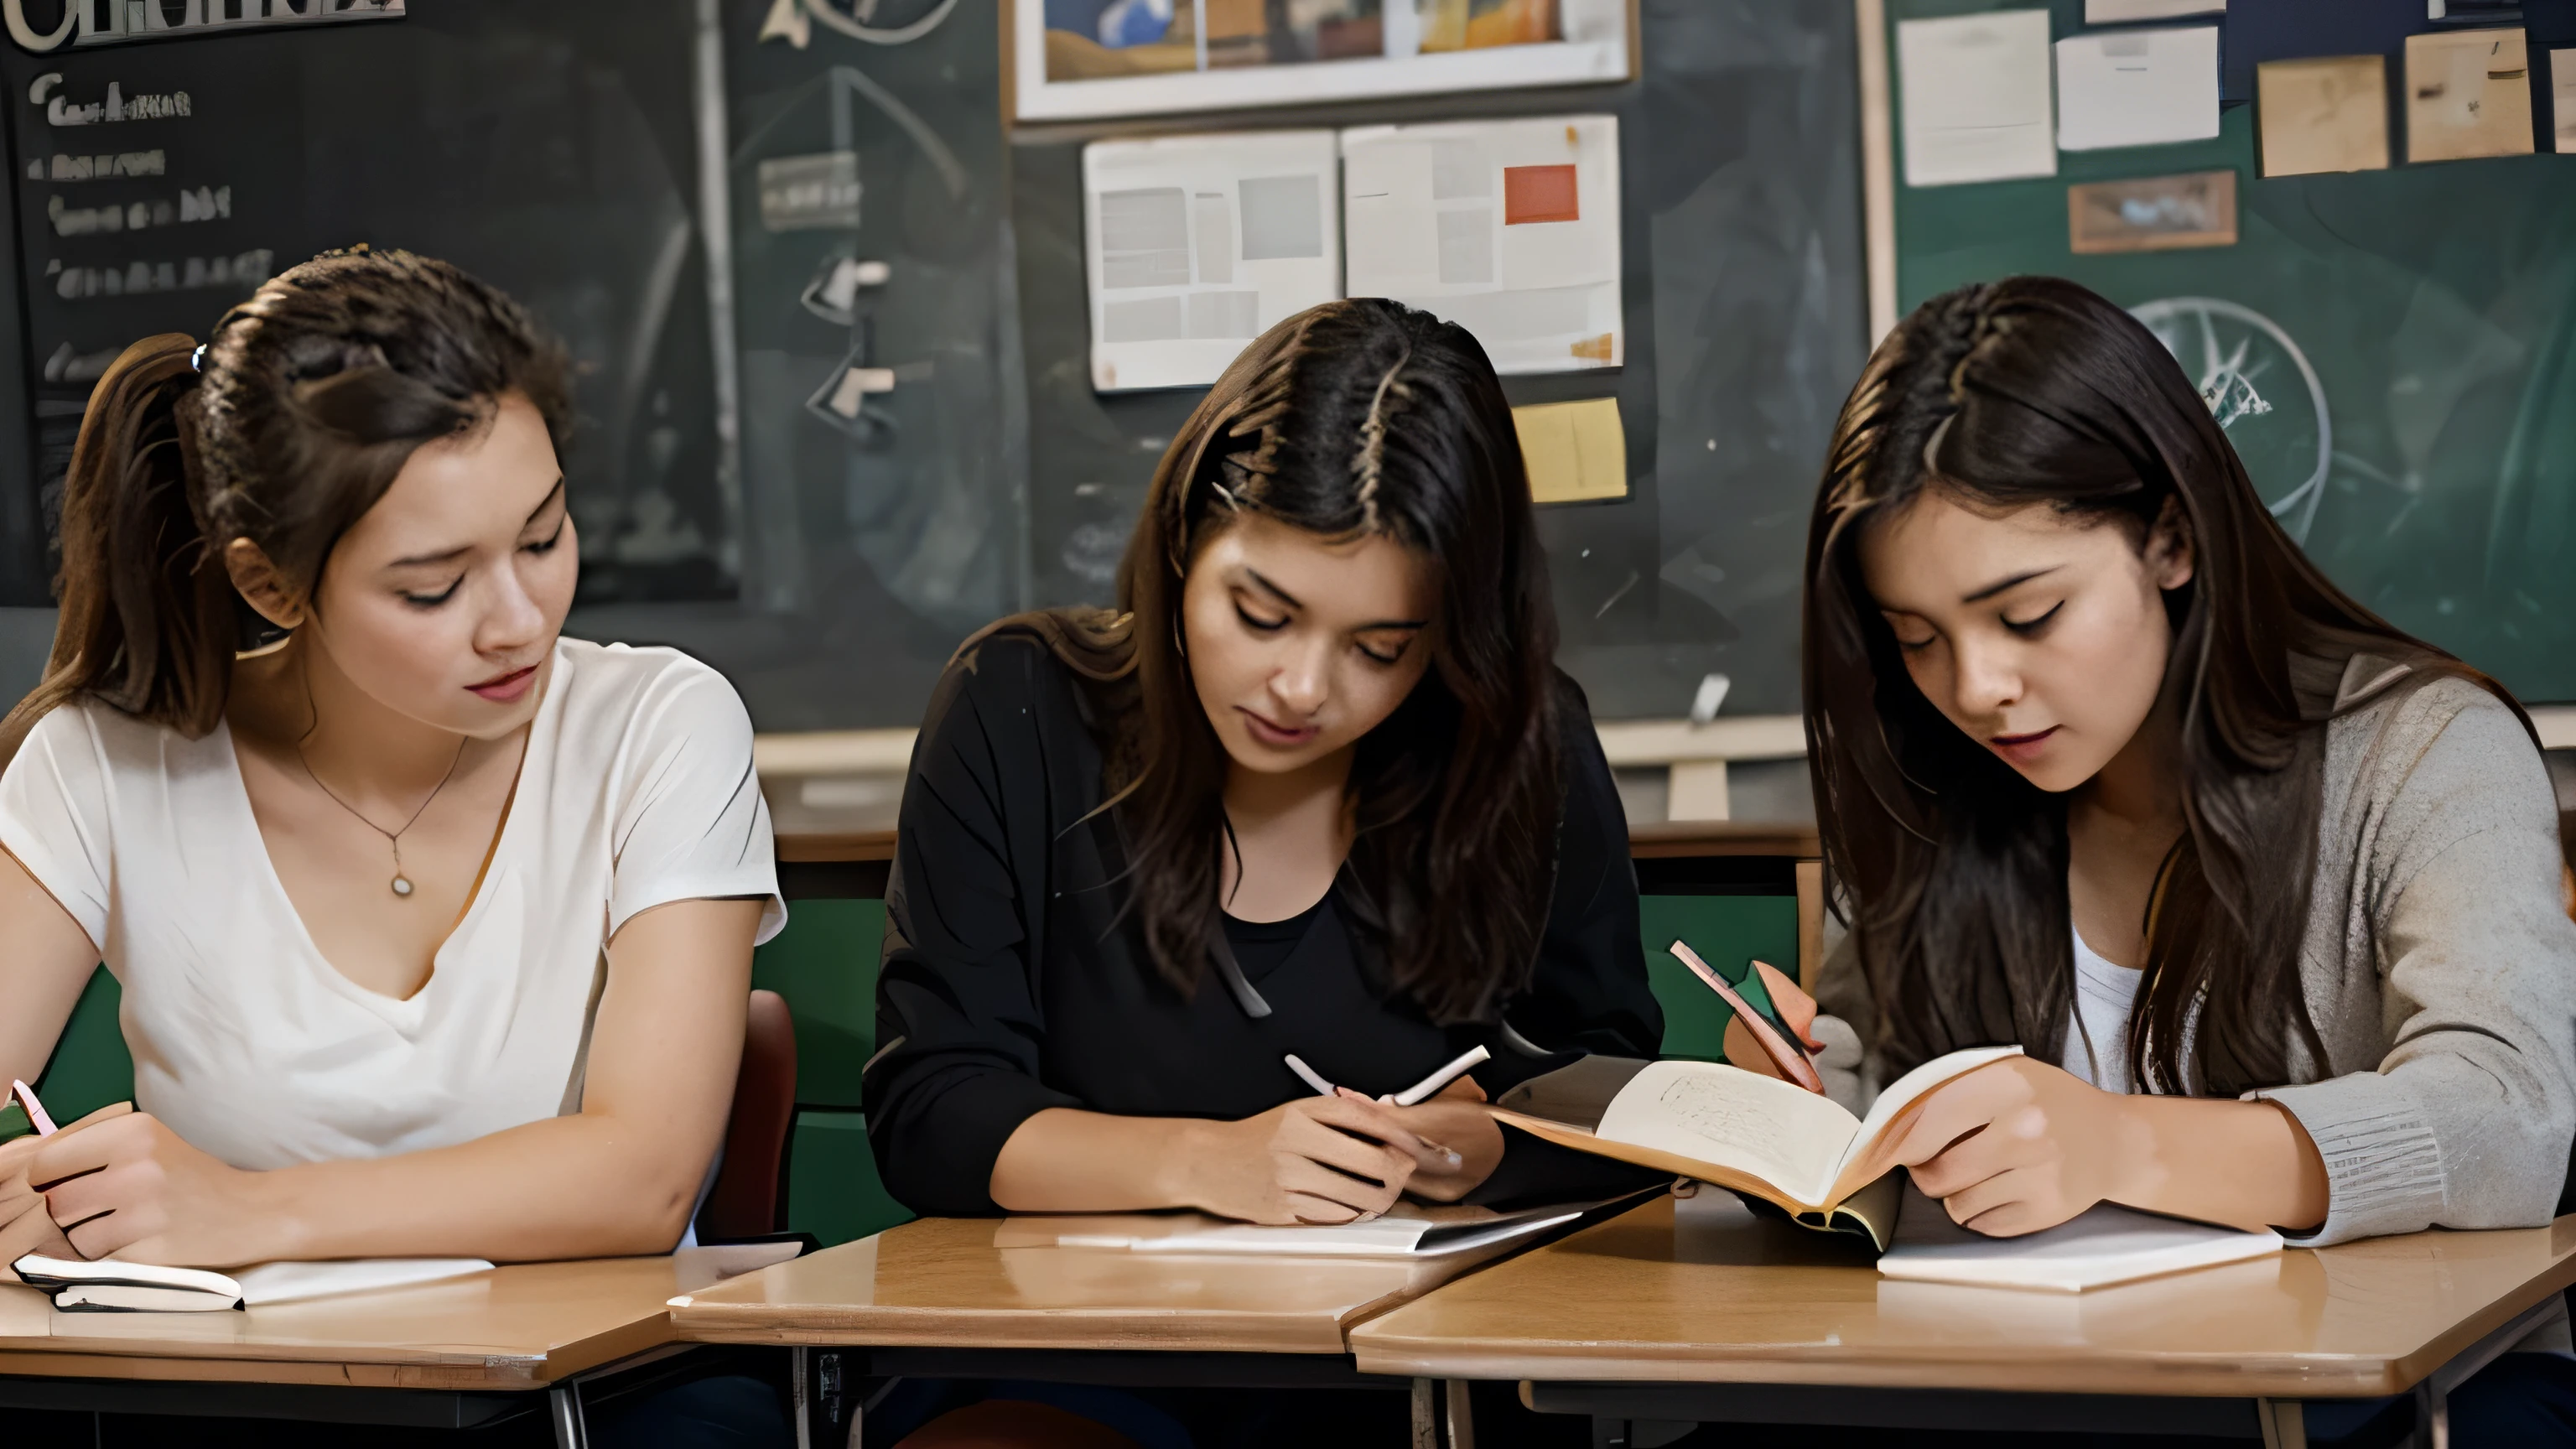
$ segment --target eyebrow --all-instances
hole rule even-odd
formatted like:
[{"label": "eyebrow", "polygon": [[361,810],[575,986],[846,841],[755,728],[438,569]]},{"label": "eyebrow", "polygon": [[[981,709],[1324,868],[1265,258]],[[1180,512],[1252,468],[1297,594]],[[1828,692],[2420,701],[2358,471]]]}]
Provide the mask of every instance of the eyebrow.
[{"label": "eyebrow", "polygon": [[1962,596],[1961,603],[1973,604],[1985,601],[2022,584],[2057,571],[2057,565],[2049,568],[2034,570],[2011,576],[1971,593]]},{"label": "eyebrow", "polygon": [[[467,554],[472,548],[468,545],[433,553],[406,556],[393,560],[384,567],[391,569],[437,565],[450,562]],[[523,528],[552,506],[565,493],[565,480],[559,475],[553,486],[522,524]]]}]

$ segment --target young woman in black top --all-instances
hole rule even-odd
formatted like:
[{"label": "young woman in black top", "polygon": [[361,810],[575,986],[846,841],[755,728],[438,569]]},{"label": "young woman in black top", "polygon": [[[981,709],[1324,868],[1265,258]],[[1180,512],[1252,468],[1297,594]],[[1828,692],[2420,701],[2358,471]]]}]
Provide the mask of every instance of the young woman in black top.
[{"label": "young woman in black top", "polygon": [[[895,1197],[924,1214],[1188,1208],[1259,1222],[1340,1222],[1385,1211],[1405,1194],[1436,1200],[1566,1197],[1603,1181],[1592,1161],[1504,1137],[1477,1102],[1581,1052],[1654,1056],[1662,1027],[1640,955],[1637,897],[1621,809],[1580,692],[1551,662],[1556,630],[1516,432],[1489,363],[1466,331],[1389,301],[1350,300],[1316,308],[1275,326],[1231,366],[1165,452],[1119,576],[1119,609],[1026,614],[992,626],[961,649],[929,706],[903,805],[866,1112],[882,1176]],[[1409,1109],[1377,1103],[1480,1044],[1492,1058],[1439,1097]],[[1284,1062],[1293,1053],[1345,1092],[1321,1097]]]}]

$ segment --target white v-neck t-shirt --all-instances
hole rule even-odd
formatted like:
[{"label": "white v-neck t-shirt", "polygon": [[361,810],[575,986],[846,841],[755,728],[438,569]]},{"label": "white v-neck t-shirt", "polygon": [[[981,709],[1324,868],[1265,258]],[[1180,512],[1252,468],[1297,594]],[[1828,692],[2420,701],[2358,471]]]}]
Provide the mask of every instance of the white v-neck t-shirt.
[{"label": "white v-neck t-shirt", "polygon": [[228,726],[195,741],[95,701],[62,706],[41,719],[0,778],[0,841],[86,930],[122,987],[121,1027],[135,1062],[137,1104],[201,1149],[244,1170],[400,1154],[457,1144],[579,1108],[591,1016],[607,975],[607,939],[639,911],[683,899],[766,896],[760,940],[783,927],[770,822],[754,770],[752,725],[736,693],[719,673],[678,651],[559,640],[507,815],[479,888],[418,993],[399,1001],[349,981],[315,947],[273,867],[246,794]]}]

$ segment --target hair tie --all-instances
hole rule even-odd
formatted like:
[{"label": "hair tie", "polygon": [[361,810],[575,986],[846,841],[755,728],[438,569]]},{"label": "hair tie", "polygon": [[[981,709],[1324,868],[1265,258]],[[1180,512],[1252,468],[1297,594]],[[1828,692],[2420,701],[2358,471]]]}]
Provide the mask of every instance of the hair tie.
[{"label": "hair tie", "polygon": [[191,364],[192,370],[203,373],[209,345],[201,343],[194,350],[191,357]]}]

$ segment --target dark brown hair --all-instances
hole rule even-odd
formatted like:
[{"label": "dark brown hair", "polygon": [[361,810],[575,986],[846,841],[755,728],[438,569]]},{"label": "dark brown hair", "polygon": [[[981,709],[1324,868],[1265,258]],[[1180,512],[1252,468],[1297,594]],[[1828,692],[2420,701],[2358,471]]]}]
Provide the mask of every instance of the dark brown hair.
[{"label": "dark brown hair", "polygon": [[221,718],[248,608],[232,585],[221,551],[232,538],[249,538],[308,597],[338,539],[378,501],[419,445],[483,425],[498,398],[515,390],[535,404],[560,450],[572,426],[568,365],[563,349],[508,297],[443,261],[364,248],[324,254],[269,281],[218,321],[205,348],[180,333],[151,336],[129,347],[97,382],[77,437],[63,491],[58,629],[43,682],[0,723],[0,757],[49,709],[85,696],[198,738]]},{"label": "dark brown hair", "polygon": [[1858,543],[1874,521],[1895,517],[1930,487],[1992,510],[2038,504],[2127,526],[2140,543],[2171,503],[2195,550],[2194,578],[2165,597],[2176,635],[2162,691],[2180,707],[2183,836],[2161,869],[2147,923],[2148,957],[2124,1055],[2141,1088],[2226,1095],[2287,1080],[2293,1045],[2324,1058],[2298,975],[2321,813],[2324,727],[2346,662],[2360,652],[2413,666],[2412,683],[2456,675],[2509,695],[2453,658],[2389,625],[2331,584],[2274,522],[2213,415],[2164,345],[2124,310],[2070,281],[2024,276],[1928,300],[1877,348],[1837,421],[1808,539],[1804,612],[1806,718],[1825,851],[1852,925],[1877,1014],[1876,1047],[1895,1071],[1964,1045],[2017,1042],[2046,1061],[2060,1059],[2073,990],[2065,800],[2042,792],[1953,725],[1914,686],[1862,576]]},{"label": "dark brown hair", "polygon": [[1182,585],[1197,551],[1233,518],[1255,512],[1331,540],[1383,533],[1431,562],[1441,591],[1430,670],[1404,704],[1360,742],[1349,784],[1359,826],[1350,863],[1384,947],[1391,982],[1439,1021],[1490,1019],[1532,969],[1548,912],[1562,784],[1554,670],[1555,620],[1518,439],[1506,400],[1481,348],[1466,330],[1388,300],[1358,299],[1325,304],[1286,320],[1249,345],[1193,412],[1163,456],[1118,577],[1119,612],[1058,611],[997,624],[1034,629],[1093,686],[1112,807],[1127,848],[1129,897],[1157,974],[1184,992],[1196,988],[1217,922],[1227,756],[1196,693],[1178,638]]}]

